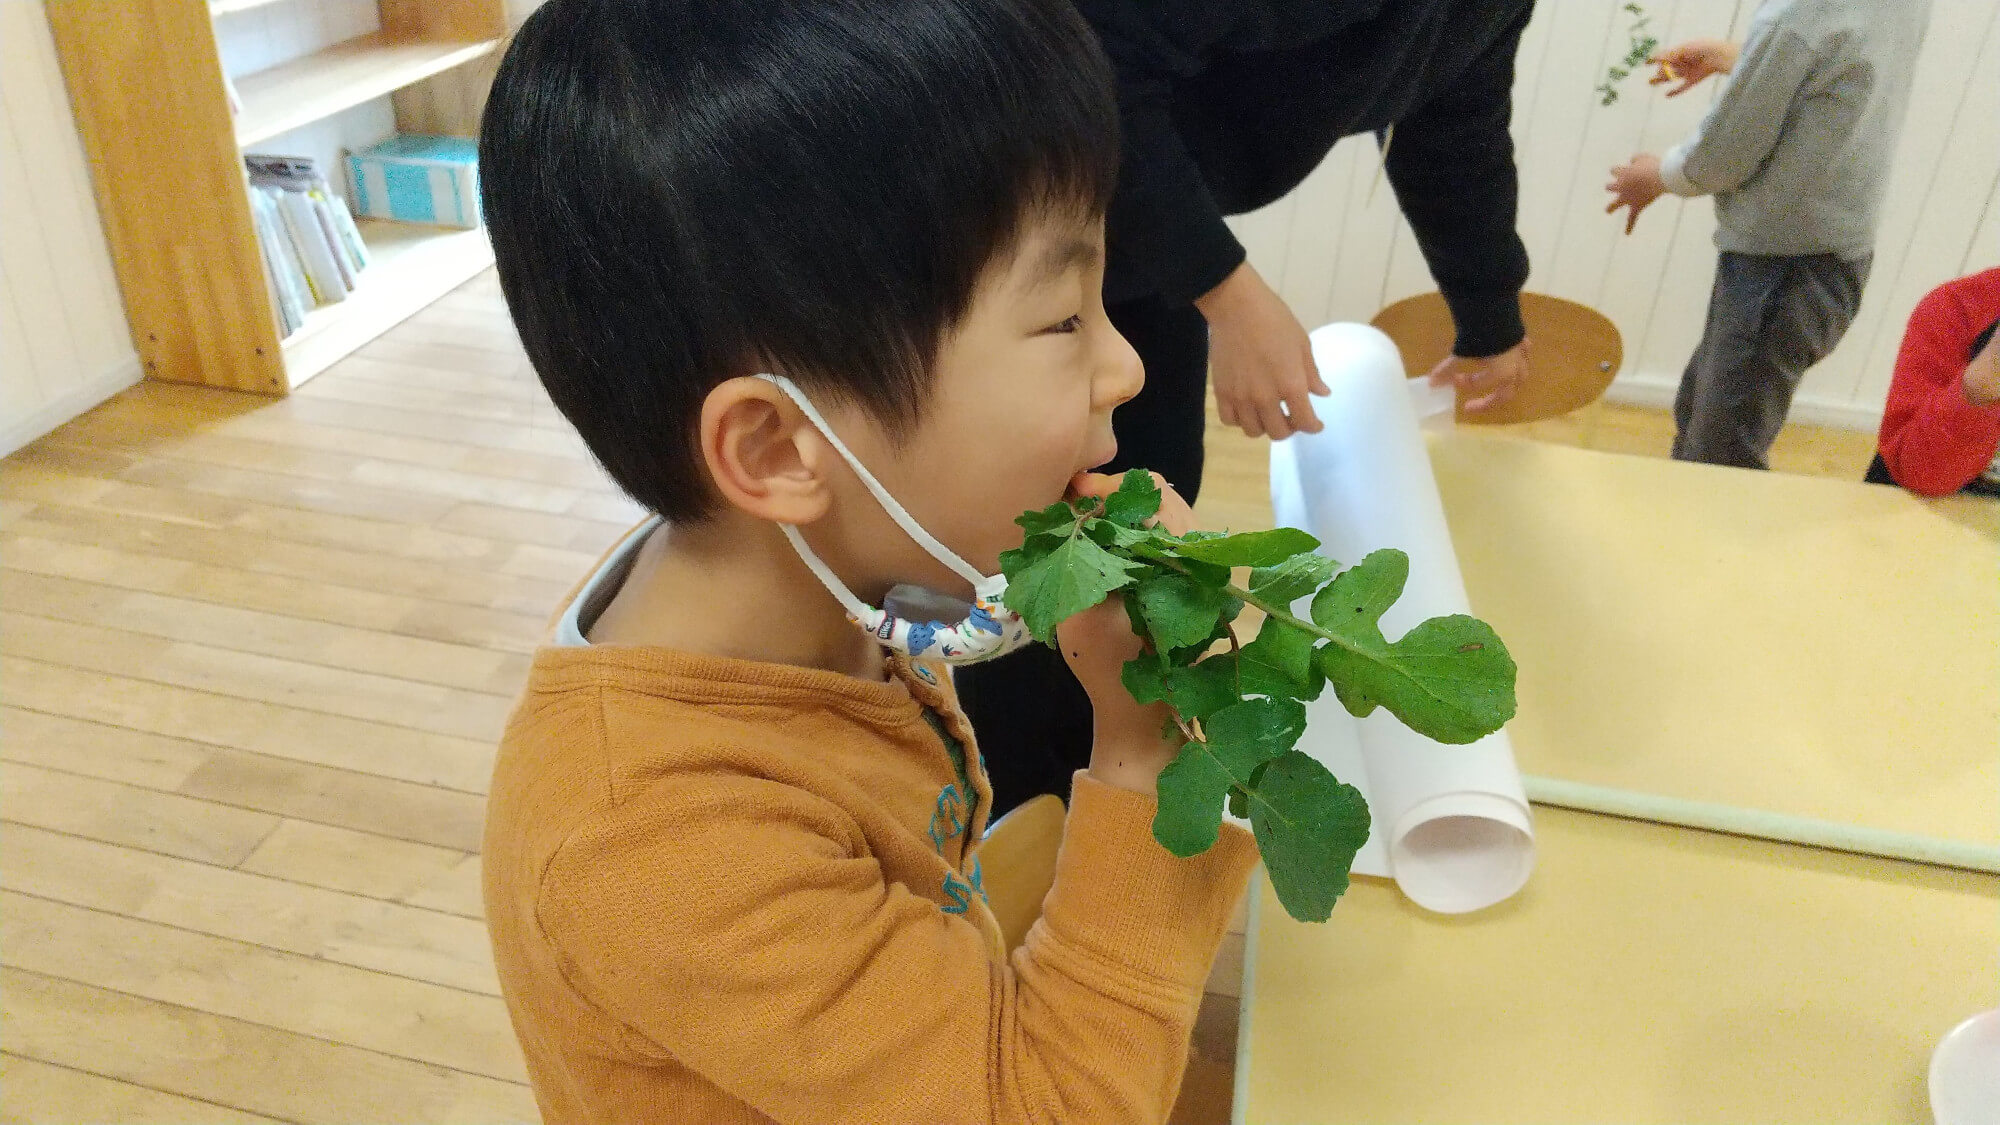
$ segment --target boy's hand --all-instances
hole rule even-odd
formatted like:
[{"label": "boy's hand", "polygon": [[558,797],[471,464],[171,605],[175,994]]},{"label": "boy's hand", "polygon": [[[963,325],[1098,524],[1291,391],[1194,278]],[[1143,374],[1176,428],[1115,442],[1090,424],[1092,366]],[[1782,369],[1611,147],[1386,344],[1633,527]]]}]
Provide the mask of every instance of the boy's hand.
[{"label": "boy's hand", "polygon": [[1678,80],[1680,84],[1665,94],[1669,97],[1679,96],[1710,76],[1729,73],[1737,60],[1739,49],[1736,45],[1722,39],[1693,39],[1647,59],[1658,68],[1648,85],[1659,85]]},{"label": "boy's hand", "polygon": [[1621,206],[1631,208],[1625,226],[1625,234],[1632,234],[1640,213],[1666,191],[1660,172],[1660,160],[1656,155],[1642,153],[1636,155],[1626,164],[1610,169],[1611,180],[1605,189],[1613,194],[1613,198],[1606,208],[1606,214],[1613,213]]},{"label": "boy's hand", "polygon": [[[1118,593],[1099,605],[1072,617],[1059,625],[1055,642],[1092,702],[1095,736],[1089,770],[1101,782],[1148,794],[1155,794],[1157,775],[1177,755],[1183,739],[1163,737],[1163,728],[1171,729],[1171,712],[1164,704],[1140,705],[1133,700],[1121,680],[1124,663],[1140,655],[1142,642],[1132,629]],[[1152,475],[1163,496],[1156,522],[1174,534],[1182,534],[1195,526],[1190,508],[1156,473]],[[1069,495],[1103,497],[1117,490],[1120,477],[1086,472],[1072,480]]]},{"label": "boy's hand", "polygon": [[1195,301],[1210,327],[1210,365],[1220,419],[1254,437],[1267,435],[1279,441],[1296,432],[1317,432],[1323,427],[1311,408],[1308,395],[1329,393],[1317,371],[1307,333],[1286,305],[1246,261],[1218,286]]},{"label": "boy's hand", "polygon": [[1431,386],[1453,385],[1470,395],[1464,408],[1471,414],[1495,407],[1511,399],[1525,379],[1530,342],[1524,338],[1519,344],[1505,352],[1489,357],[1470,357],[1448,356],[1432,369],[1428,376]]}]

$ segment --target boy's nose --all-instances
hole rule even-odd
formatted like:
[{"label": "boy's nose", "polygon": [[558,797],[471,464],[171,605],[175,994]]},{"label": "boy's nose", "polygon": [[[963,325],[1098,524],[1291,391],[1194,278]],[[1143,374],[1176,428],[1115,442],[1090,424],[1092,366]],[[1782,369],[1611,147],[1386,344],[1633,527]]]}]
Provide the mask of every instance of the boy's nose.
[{"label": "boy's nose", "polygon": [[1100,410],[1110,410],[1129,401],[1139,393],[1144,383],[1143,364],[1137,352],[1122,334],[1111,329],[1104,354],[1098,365],[1099,375],[1095,382],[1096,392],[1094,406]]}]

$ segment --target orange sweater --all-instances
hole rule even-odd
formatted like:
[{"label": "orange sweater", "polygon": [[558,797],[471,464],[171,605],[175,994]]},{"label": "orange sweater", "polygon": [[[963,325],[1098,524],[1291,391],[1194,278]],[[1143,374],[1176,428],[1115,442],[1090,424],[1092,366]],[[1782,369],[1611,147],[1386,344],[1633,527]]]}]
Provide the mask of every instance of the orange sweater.
[{"label": "orange sweater", "polygon": [[1026,943],[1009,957],[983,896],[976,847],[988,817],[989,787],[941,668],[897,664],[892,682],[869,683],[827,672],[641,647],[543,647],[501,744],[487,817],[484,894],[502,987],[546,1122],[1088,1122],[1163,1121],[1173,1105],[1203,982],[1256,853],[1249,835],[1229,825],[1212,851],[1189,861],[1171,857],[1149,836],[1154,800],[1078,776],[1053,889]]}]

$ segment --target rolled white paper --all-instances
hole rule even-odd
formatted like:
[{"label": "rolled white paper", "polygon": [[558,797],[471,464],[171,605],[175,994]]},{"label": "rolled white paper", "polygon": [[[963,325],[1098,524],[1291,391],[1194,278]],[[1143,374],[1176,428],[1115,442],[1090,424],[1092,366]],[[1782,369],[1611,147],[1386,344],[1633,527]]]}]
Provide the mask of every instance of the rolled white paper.
[{"label": "rolled white paper", "polygon": [[[1429,617],[1471,612],[1399,353],[1388,337],[1370,326],[1336,322],[1311,333],[1315,362],[1331,394],[1312,403],[1325,428],[1318,434],[1302,433],[1272,445],[1272,493],[1277,525],[1298,527],[1320,538],[1322,553],[1350,566],[1377,548],[1398,547],[1411,558],[1406,592],[1382,619],[1383,634],[1394,639]],[[1384,709],[1360,721],[1347,714],[1330,689],[1308,708],[1308,727],[1299,746],[1369,798],[1372,832],[1354,867],[1358,873],[1392,877],[1413,903],[1441,913],[1467,913],[1502,901],[1523,887],[1533,866],[1534,848],[1528,803],[1505,730],[1465,746],[1445,746],[1411,731]]]}]

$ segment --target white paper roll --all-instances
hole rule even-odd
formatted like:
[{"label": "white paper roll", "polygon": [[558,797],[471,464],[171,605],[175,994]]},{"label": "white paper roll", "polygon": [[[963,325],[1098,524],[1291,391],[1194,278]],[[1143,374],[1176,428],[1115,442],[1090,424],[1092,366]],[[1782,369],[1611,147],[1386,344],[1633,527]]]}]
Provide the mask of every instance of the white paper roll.
[{"label": "white paper roll", "polygon": [[[1350,566],[1378,547],[1399,547],[1411,558],[1405,594],[1381,619],[1385,635],[1394,639],[1430,617],[1471,611],[1398,351],[1388,337],[1370,326],[1336,322],[1311,333],[1315,361],[1331,394],[1312,403],[1325,428],[1318,434],[1302,433],[1272,446],[1271,480],[1276,523],[1305,529],[1321,540],[1321,552]],[[1466,746],[1444,746],[1411,731],[1384,709],[1360,721],[1347,714],[1330,690],[1308,708],[1308,727],[1299,747],[1365,793],[1375,825],[1354,870],[1393,878],[1412,901],[1432,911],[1461,914],[1508,899],[1526,883],[1535,855],[1529,809],[1505,730]]]}]

